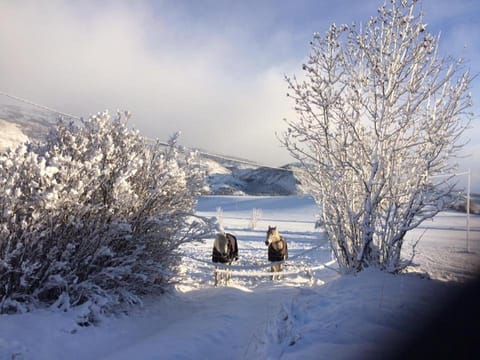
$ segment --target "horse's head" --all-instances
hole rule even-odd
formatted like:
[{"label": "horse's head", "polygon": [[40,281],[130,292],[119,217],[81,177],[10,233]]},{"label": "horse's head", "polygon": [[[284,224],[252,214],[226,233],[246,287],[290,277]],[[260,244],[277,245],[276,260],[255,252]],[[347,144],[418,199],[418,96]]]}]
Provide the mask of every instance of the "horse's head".
[{"label": "horse's head", "polygon": [[269,226],[267,232],[266,238],[265,245],[269,246],[272,242],[278,241],[280,238],[280,236],[278,230],[276,226],[274,227]]},{"label": "horse's head", "polygon": [[229,249],[228,244],[229,242],[227,237],[225,233],[224,232],[220,232],[216,234],[216,237],[214,242],[214,246],[217,251],[224,257],[228,255]]}]

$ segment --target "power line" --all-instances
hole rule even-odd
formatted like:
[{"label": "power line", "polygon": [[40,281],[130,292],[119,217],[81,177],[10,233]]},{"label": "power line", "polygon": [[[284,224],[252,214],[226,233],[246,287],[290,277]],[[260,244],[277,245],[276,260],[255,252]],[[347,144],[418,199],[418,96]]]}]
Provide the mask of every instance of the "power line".
[{"label": "power line", "polygon": [[17,101],[21,102],[52,112],[68,117],[73,118],[78,120],[82,119],[80,117],[59,111],[49,107],[36,103],[23,98],[18,97],[4,92],[0,91],[0,95],[2,95]]},{"label": "power line", "polygon": [[[263,165],[259,163],[252,161],[231,156],[223,155],[202,150],[190,148],[183,146],[186,150],[194,151],[202,155],[222,160],[231,161],[261,168],[266,168],[275,170],[286,171],[292,171],[285,168]],[[147,137],[143,138],[150,142],[154,143],[158,142],[159,144],[164,146],[168,146],[168,143],[162,142],[157,139],[157,140]]]}]

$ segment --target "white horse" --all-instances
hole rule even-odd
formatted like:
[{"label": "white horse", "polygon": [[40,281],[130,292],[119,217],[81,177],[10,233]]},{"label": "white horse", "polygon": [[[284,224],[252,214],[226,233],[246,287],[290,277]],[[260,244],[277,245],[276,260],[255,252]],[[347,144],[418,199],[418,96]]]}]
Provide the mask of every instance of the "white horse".
[{"label": "white horse", "polygon": [[[265,244],[268,246],[268,260],[272,262],[284,261],[288,259],[288,248],[287,244],[286,239],[281,236],[276,226],[274,227],[269,226],[267,232]],[[271,272],[280,272],[282,269],[282,264],[276,264],[271,267]],[[272,274],[272,280],[274,280],[276,276]],[[279,278],[279,275],[276,277]]]},{"label": "white horse", "polygon": [[[216,233],[216,237],[213,245],[212,260],[215,263],[219,263],[231,265],[233,261],[238,260],[238,246],[236,237],[232,234],[223,232]],[[215,285],[216,287],[220,279],[219,272],[217,266],[215,269]],[[231,274],[229,270],[226,270],[225,283],[227,285],[230,278],[231,278]]]}]

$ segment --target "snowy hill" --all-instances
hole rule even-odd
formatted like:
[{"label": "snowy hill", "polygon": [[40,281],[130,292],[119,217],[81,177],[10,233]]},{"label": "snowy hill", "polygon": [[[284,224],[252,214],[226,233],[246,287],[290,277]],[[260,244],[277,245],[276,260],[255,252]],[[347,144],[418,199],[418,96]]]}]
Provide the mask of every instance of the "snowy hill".
[{"label": "snowy hill", "polygon": [[257,167],[247,166],[242,163],[233,163],[229,159],[225,165],[221,160],[214,161],[205,156],[202,160],[205,164],[207,168],[208,178],[208,189],[207,194],[224,195],[295,195],[299,193],[298,182],[294,175],[292,170],[288,168],[278,168]]},{"label": "snowy hill", "polygon": [[15,147],[20,143],[27,142],[28,138],[23,132],[18,125],[4,120],[0,119],[0,151],[3,151],[9,148]]},{"label": "snowy hill", "polygon": [[[224,158],[207,154],[203,151],[199,151],[203,163],[207,171],[208,176],[205,194],[226,195],[293,195],[298,194],[298,183],[291,169],[274,169],[257,166],[252,162],[230,156]],[[0,151],[6,150],[6,148],[14,146],[29,139],[41,140],[56,120],[56,115],[49,112],[30,107],[6,104],[0,104]]]},{"label": "snowy hill", "polygon": [[[0,126],[1,131],[0,134],[0,142],[4,139],[3,129],[9,125],[5,123],[14,124],[26,137],[33,139],[42,139],[46,134],[51,126],[55,123],[57,116],[45,110],[42,110],[25,106],[11,105],[2,103],[0,106],[0,119],[3,119],[3,123]],[[19,140],[20,142],[25,140]]]}]

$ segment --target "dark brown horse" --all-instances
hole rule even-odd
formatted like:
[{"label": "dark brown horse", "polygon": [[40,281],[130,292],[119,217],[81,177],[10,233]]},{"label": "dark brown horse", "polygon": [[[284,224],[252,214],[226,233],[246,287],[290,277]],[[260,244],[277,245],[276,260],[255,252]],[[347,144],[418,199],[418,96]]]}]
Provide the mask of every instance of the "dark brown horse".
[{"label": "dark brown horse", "polygon": [[[286,239],[281,236],[278,231],[277,227],[273,227],[269,226],[268,229],[265,243],[268,247],[268,260],[272,262],[276,262],[286,260],[288,259],[288,248]],[[271,272],[280,272],[282,269],[282,264],[276,264],[271,267]],[[276,277],[272,274],[272,280]]]},{"label": "dark brown horse", "polygon": [[[212,259],[213,263],[218,263],[231,265],[233,261],[238,260],[238,245],[236,237],[233,234],[222,232],[217,233],[213,246]],[[215,286],[217,286],[219,278],[219,273],[216,267],[215,272]],[[228,270],[226,272],[225,283],[228,284],[228,280],[230,279],[231,275]]]}]

